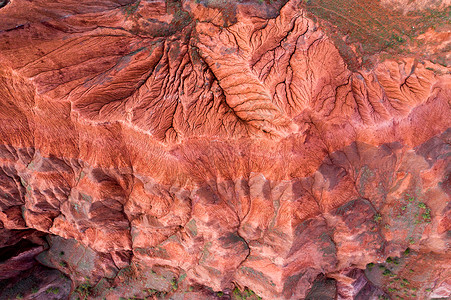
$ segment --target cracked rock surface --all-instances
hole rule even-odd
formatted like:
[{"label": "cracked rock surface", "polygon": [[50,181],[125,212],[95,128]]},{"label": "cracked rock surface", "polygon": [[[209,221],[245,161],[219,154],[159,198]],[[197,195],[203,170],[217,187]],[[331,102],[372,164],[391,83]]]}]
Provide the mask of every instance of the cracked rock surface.
[{"label": "cracked rock surface", "polygon": [[[115,299],[135,297],[141,299],[384,299],[423,299],[451,297],[451,91],[449,1],[371,1],[364,13],[343,9],[349,2],[319,0],[259,1],[173,0],[32,1],[12,0],[0,2],[0,299]],[[399,15],[378,16],[391,9]],[[433,19],[435,28],[422,28]]]}]

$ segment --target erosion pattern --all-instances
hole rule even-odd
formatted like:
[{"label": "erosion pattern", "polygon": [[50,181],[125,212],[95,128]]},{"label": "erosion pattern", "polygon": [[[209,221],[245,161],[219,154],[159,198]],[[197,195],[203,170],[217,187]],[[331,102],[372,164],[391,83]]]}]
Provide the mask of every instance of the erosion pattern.
[{"label": "erosion pattern", "polygon": [[[120,297],[190,299],[363,299],[386,298],[425,299],[451,296],[451,187],[450,168],[451,116],[450,38],[449,23],[426,30],[413,38],[422,41],[420,54],[396,36],[394,42],[381,43],[393,37],[380,30],[379,40],[370,36],[369,23],[340,36],[335,25],[358,24],[339,7],[330,24],[324,14],[329,13],[327,1],[250,2],[203,0],[169,1],[85,0],[43,1],[10,0],[0,2],[0,213],[0,298],[59,299],[116,299]],[[412,10],[447,10],[448,1],[435,1],[432,9],[421,1],[387,1],[368,3],[370,13],[389,6],[407,17]],[[360,32],[376,42],[371,50],[358,41]]]}]

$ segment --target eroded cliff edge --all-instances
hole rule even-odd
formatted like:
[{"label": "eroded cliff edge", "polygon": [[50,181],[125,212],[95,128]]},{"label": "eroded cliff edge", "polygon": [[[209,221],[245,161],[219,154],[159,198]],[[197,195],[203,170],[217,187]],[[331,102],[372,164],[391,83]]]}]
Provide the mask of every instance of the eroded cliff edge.
[{"label": "eroded cliff edge", "polygon": [[[450,107],[449,22],[417,33],[403,28],[413,20],[427,25],[426,19],[415,19],[408,9],[449,13],[446,1],[430,2],[436,6],[425,7],[413,0],[397,18],[406,22],[388,26],[372,14],[358,18],[337,8],[330,20],[325,14],[332,9],[326,1],[290,1],[283,3],[200,1],[62,1],[58,2],[10,0],[0,10],[0,226],[3,270],[0,297],[63,298],[72,293],[73,298],[170,297],[181,299],[259,297],[266,299],[317,299],[321,296],[342,299],[367,299],[374,297],[430,298],[450,296],[451,185],[450,170],[451,111]],[[403,3],[382,1],[378,7],[368,6],[368,13]],[[22,270],[36,276],[35,283],[24,283]],[[338,32],[350,24],[358,24],[347,32]],[[42,278],[54,278],[53,282],[42,282]]]}]

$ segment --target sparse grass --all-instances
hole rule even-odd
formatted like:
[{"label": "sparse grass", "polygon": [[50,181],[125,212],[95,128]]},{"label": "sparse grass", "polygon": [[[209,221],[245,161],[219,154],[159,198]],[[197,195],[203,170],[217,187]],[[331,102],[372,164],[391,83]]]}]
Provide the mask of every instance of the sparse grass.
[{"label": "sparse grass", "polygon": [[[382,272],[382,276],[386,278],[381,280],[386,284],[385,288],[386,292],[390,294],[390,299],[394,299],[396,298],[403,299],[406,297],[414,297],[411,295],[417,292],[418,288],[412,285],[412,283],[406,278],[402,277],[398,277],[398,275],[403,274],[403,270],[409,270],[404,268],[406,263],[402,257],[387,257],[385,265],[383,264],[379,264],[379,268],[380,268]],[[409,255],[411,251],[408,247],[403,253],[403,255]],[[400,269],[392,265],[398,265],[402,263],[404,267]],[[386,267],[390,264],[394,267]],[[410,269],[410,273],[413,273],[413,269]],[[370,271],[370,268],[367,267],[367,270]],[[378,276],[379,272],[374,275]]]},{"label": "sparse grass", "polygon": [[150,288],[144,291],[148,293],[151,295],[155,294],[159,291],[158,290]]},{"label": "sparse grass", "polygon": [[[150,295],[147,296],[153,296],[159,299],[160,298],[166,295],[166,292],[164,291],[159,291],[155,289],[151,288],[149,288],[145,290],[142,292],[146,292]],[[134,297],[130,299],[140,299],[135,297],[135,295]],[[153,297],[152,299],[154,299]]]},{"label": "sparse grass", "polygon": [[51,294],[49,293],[55,294],[55,295],[59,293],[59,288],[57,287],[51,287],[47,289],[46,292],[46,293]]},{"label": "sparse grass", "polygon": [[91,289],[92,287],[89,282],[87,282],[80,285],[76,288],[74,292],[78,293],[78,294],[81,298],[81,300],[87,300],[91,294]]},{"label": "sparse grass", "polygon": [[127,18],[135,14],[138,9],[140,2],[139,0],[124,7],[124,13],[125,13]]},{"label": "sparse grass", "polygon": [[[430,28],[434,30],[450,24],[451,5],[445,8],[437,9],[414,10],[407,13],[384,4],[380,1],[364,0],[301,0],[302,5],[311,18],[319,19],[326,31],[336,45],[342,58],[354,69],[358,66],[372,66],[371,55],[382,53],[381,60],[402,55],[416,54],[419,48],[425,50],[425,43],[416,37],[426,32]],[[426,54],[422,55],[431,61],[438,60],[446,65],[446,59],[442,53]],[[351,50],[350,44],[358,45],[356,52]],[[358,57],[362,58],[361,63],[356,62]],[[433,45],[438,43],[433,41],[428,41]]]}]

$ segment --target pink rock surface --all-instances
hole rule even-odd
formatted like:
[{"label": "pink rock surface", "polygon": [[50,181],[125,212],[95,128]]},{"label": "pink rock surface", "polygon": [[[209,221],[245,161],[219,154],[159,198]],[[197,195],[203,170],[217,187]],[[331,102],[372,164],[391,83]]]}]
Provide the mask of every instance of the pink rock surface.
[{"label": "pink rock surface", "polygon": [[[450,68],[433,61],[445,49],[450,32],[435,29],[422,33],[424,56],[410,52],[385,58],[389,50],[367,56],[347,58],[325,24],[308,13],[305,2],[293,0],[283,3],[188,1],[61,1],[57,2],[12,0],[0,9],[0,236],[15,232],[13,243],[0,242],[1,248],[17,244],[27,230],[33,229],[52,236],[48,238],[49,250],[39,256],[38,261],[71,276],[73,296],[114,299],[121,297],[174,297],[184,299],[238,297],[233,288],[247,288],[265,299],[318,299],[324,296],[339,299],[362,299],[401,295],[402,289],[383,280],[395,278],[410,280],[408,298],[449,297],[451,221],[450,195],[451,89]],[[396,277],[385,277],[365,265],[382,263],[389,257],[400,257],[400,265],[387,267]],[[423,9],[423,1],[414,1],[413,9]],[[409,247],[412,255],[401,255]]]}]

